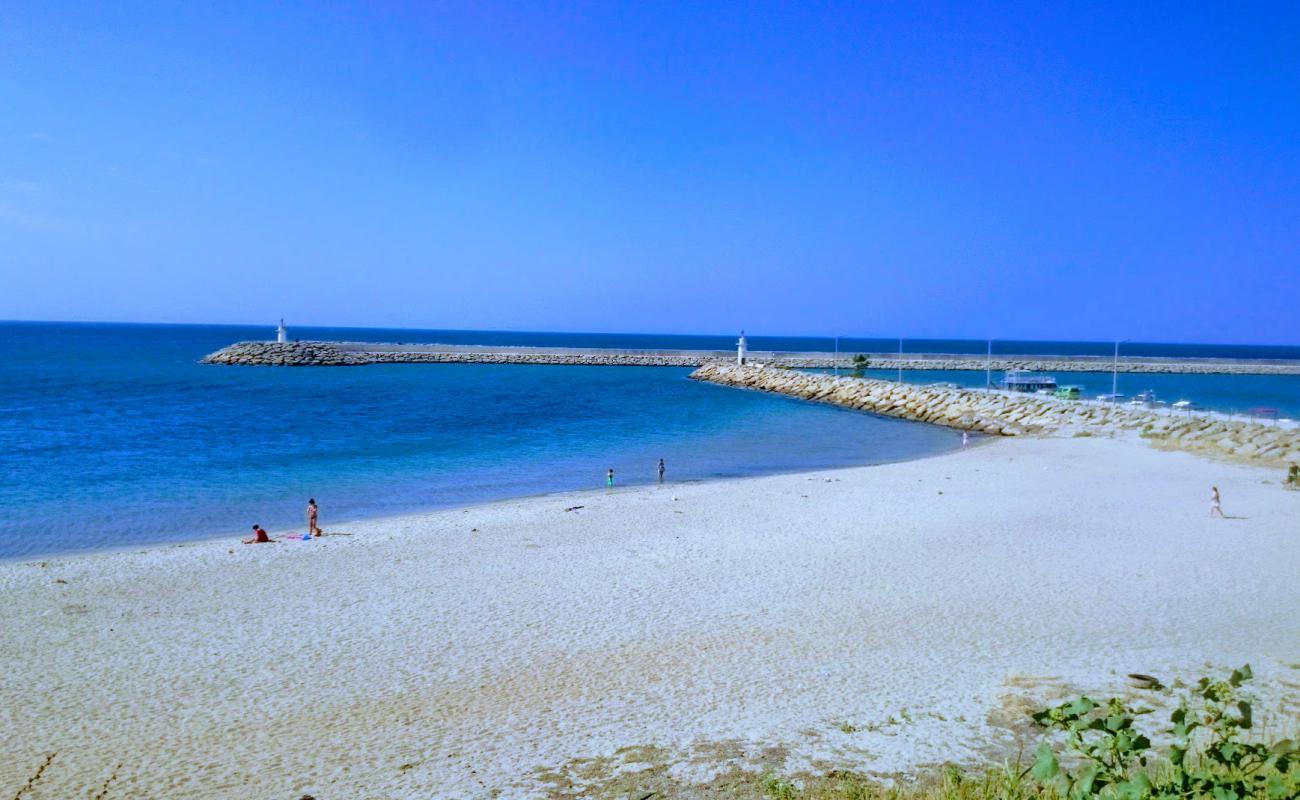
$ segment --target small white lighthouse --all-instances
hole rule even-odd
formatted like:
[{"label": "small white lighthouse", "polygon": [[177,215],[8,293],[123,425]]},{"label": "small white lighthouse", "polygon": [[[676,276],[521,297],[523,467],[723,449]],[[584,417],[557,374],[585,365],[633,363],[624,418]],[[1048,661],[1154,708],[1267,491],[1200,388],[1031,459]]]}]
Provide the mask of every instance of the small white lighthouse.
[{"label": "small white lighthouse", "polygon": [[742,329],[737,345],[737,364],[742,366],[746,363],[747,357],[747,341],[743,330]]},{"label": "small white lighthouse", "polygon": [[283,318],[282,318],[277,329],[277,337],[276,341],[279,343],[287,343],[287,330]]}]

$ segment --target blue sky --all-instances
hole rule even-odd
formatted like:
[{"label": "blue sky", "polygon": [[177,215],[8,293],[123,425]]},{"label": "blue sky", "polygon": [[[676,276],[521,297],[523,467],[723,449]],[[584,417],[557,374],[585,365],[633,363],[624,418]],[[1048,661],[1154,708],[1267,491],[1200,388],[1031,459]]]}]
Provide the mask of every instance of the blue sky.
[{"label": "blue sky", "polygon": [[0,10],[0,319],[238,322],[548,330],[760,333],[1300,343],[1300,11],[1296,5],[1128,4],[756,3],[84,4],[8,2]]}]

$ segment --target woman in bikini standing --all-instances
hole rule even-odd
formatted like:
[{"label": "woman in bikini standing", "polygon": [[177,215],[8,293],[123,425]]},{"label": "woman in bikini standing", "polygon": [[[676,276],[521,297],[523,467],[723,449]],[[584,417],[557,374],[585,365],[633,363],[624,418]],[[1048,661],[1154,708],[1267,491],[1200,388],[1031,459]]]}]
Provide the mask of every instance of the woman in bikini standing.
[{"label": "woman in bikini standing", "polygon": [[318,509],[315,499],[311,498],[308,503],[307,510],[307,516],[309,528],[309,535],[320,538],[323,534],[317,524],[318,516]]}]

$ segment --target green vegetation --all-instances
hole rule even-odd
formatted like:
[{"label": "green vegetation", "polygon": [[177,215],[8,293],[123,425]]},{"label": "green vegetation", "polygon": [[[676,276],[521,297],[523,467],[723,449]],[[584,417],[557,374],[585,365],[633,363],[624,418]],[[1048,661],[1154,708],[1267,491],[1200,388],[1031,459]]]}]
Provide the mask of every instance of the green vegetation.
[{"label": "green vegetation", "polygon": [[[1248,740],[1243,732],[1254,728],[1252,704],[1242,695],[1241,686],[1253,676],[1248,664],[1219,681],[1204,676],[1193,689],[1182,691],[1178,707],[1170,716],[1170,726],[1162,731],[1171,742],[1166,753],[1155,751],[1149,738],[1136,727],[1137,716],[1150,713],[1150,709],[1134,708],[1115,697],[1101,704],[1085,696],[1034,715],[1035,722],[1066,733],[1069,754],[1081,763],[1073,771],[1063,768],[1056,753],[1045,743],[1040,745],[1032,771],[1035,779],[1070,797],[1113,797],[1119,800],[1167,799],[1201,797],[1225,800],[1296,798],[1300,793],[1300,748],[1287,738],[1271,743]],[[1154,690],[1164,689],[1156,682],[1148,686]]]},{"label": "green vegetation", "polygon": [[[1060,748],[1042,742],[1030,768],[1009,767],[969,777],[952,766],[935,775],[887,787],[867,776],[842,771],[796,781],[770,776],[762,784],[763,795],[771,800],[1127,800],[1289,800],[1300,796],[1300,747],[1287,738],[1269,743],[1246,735],[1254,726],[1252,705],[1243,695],[1242,686],[1253,677],[1248,664],[1219,681],[1205,676],[1194,687],[1178,689],[1178,705],[1169,718],[1169,725],[1156,732],[1170,743],[1160,752],[1136,723],[1139,717],[1153,713],[1151,709],[1135,707],[1116,697],[1101,703],[1085,696],[1033,714],[1034,720],[1065,739]],[[1152,677],[1133,675],[1142,689],[1173,694]]]},{"label": "green vegetation", "polygon": [[869,360],[864,354],[858,354],[853,356],[851,361],[852,365],[852,369],[851,376],[859,378],[863,377],[869,366]]}]

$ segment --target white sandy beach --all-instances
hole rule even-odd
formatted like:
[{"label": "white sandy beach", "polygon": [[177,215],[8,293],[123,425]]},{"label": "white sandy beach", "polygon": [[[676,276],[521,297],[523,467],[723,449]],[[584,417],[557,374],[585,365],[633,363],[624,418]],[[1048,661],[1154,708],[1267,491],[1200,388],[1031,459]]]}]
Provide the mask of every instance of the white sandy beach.
[{"label": "white sandy beach", "polygon": [[[839,767],[886,774],[943,761],[974,763],[1033,745],[1023,709],[1071,690],[1119,691],[1129,671],[1190,678],[1205,668],[1253,664],[1266,705],[1300,718],[1300,493],[1281,490],[1278,473],[1103,438],[1002,440],[926,460],[829,472],[552,496],[343,525],[322,514],[326,530],[350,533],[318,541],[242,547],[236,540],[1,565],[0,796],[12,796],[50,753],[58,754],[27,798],[90,798],[111,780],[107,798],[382,798],[571,796],[619,771],[700,782],[729,767],[786,772]],[[1209,485],[1219,484],[1230,520],[1209,519]]]}]

